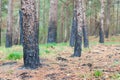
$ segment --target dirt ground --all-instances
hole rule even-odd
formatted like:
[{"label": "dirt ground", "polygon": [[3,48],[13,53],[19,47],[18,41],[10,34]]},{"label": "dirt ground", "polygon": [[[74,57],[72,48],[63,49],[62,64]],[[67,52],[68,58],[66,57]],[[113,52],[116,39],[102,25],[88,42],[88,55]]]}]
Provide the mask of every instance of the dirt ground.
[{"label": "dirt ground", "polygon": [[[120,45],[107,45],[99,44],[97,45],[92,47],[83,52],[81,58],[71,57],[69,56],[73,54],[69,52],[73,51],[70,49],[68,49],[68,51],[66,46],[66,51],[62,51],[56,55],[48,57],[45,57],[41,58],[41,62],[42,66],[39,68],[35,70],[28,70],[22,67],[23,63],[22,64],[22,60],[16,61],[5,61],[7,62],[1,61],[0,64],[0,80],[120,80],[120,75],[118,75],[120,72]],[[98,70],[102,71],[102,75],[97,77],[94,75],[96,70]],[[117,75],[119,76],[116,76]]]}]

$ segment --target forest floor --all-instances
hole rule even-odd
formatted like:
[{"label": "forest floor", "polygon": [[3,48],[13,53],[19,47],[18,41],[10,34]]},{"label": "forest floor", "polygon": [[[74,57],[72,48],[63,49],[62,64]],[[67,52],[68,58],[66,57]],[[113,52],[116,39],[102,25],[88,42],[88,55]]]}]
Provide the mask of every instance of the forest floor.
[{"label": "forest floor", "polygon": [[49,44],[41,45],[40,48],[40,56],[42,66],[35,70],[31,70],[23,68],[23,62],[22,58],[17,60],[9,60],[8,57],[9,53],[11,53],[15,52],[18,54],[22,52],[22,47],[20,46],[14,46],[11,48],[7,49],[3,47],[0,47],[0,80],[120,80],[120,36],[116,36],[118,37],[113,37],[109,39],[106,39],[106,41],[104,44],[100,44],[96,41],[98,41],[98,39],[93,37],[90,38],[91,42],[90,43],[90,47],[86,49],[83,49],[82,54],[83,55],[79,58],[74,57],[70,57],[73,53],[73,48],[69,47],[68,43],[54,44]]}]

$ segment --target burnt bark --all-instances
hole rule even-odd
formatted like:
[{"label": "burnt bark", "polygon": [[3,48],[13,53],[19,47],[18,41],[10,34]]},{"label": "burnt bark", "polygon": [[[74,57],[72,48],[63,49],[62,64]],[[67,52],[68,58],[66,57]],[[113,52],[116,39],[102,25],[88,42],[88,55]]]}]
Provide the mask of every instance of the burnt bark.
[{"label": "burnt bark", "polygon": [[104,43],[104,14],[105,4],[105,0],[101,0],[101,11],[100,22],[99,35],[99,41],[100,43]]},{"label": "burnt bark", "polygon": [[8,9],[8,20],[7,25],[6,38],[6,47],[12,47],[12,25],[13,27],[12,23],[13,25],[12,19],[12,15],[13,9],[12,11],[13,7],[12,9],[13,3],[12,5],[13,1],[14,0],[9,0]]},{"label": "burnt bark", "polygon": [[88,36],[87,26],[84,25],[83,28],[83,34],[84,46],[85,48],[89,47],[89,43]]},{"label": "burnt bark", "polygon": [[82,40],[83,32],[82,34],[83,21],[83,17],[82,4],[82,0],[78,0],[76,1],[77,7],[77,22],[78,20],[77,25],[76,37],[75,40],[76,38],[75,43],[74,53],[73,56],[76,57],[80,57],[81,56],[82,46]]},{"label": "burnt bark", "polygon": [[34,69],[39,67],[40,65],[39,53],[38,38],[38,23],[37,25],[38,21],[37,19],[36,10],[35,1],[33,0],[26,0],[28,1],[24,0],[21,0],[21,9],[23,13],[23,17],[22,15],[23,21],[23,50],[24,56],[23,54],[24,60],[24,66],[27,68]]},{"label": "burnt bark", "polygon": [[[70,46],[73,47],[75,46],[75,40],[77,29],[77,13],[76,6],[74,6],[73,18],[71,31],[70,40]],[[75,4],[74,3],[74,5],[75,5]]]},{"label": "burnt bark", "polygon": [[78,32],[77,32],[75,40],[75,45],[74,52],[73,56],[76,57],[80,57],[81,56],[82,46],[82,36],[79,35]]},{"label": "burnt bark", "polygon": [[99,27],[99,41],[100,43],[104,43],[104,33],[101,27]]},{"label": "burnt bark", "polygon": [[109,33],[110,21],[110,12],[111,0],[107,0],[107,8],[106,12],[107,10],[106,22],[106,27],[105,34],[105,38],[108,38],[109,37]]},{"label": "burnt bark", "polygon": [[50,21],[48,31],[48,37],[47,42],[50,43],[56,43],[57,39],[57,26],[56,22],[52,21]]},{"label": "burnt bark", "polygon": [[86,17],[86,12],[85,1],[84,0],[82,1],[83,13],[83,29],[82,27],[83,31],[83,35],[84,45],[85,48],[89,47],[88,32],[88,30]]},{"label": "burnt bark", "polygon": [[21,10],[19,10],[19,18],[20,30],[20,43],[22,46],[23,42],[23,18],[22,20],[23,14]]},{"label": "burnt bark", "polygon": [[57,41],[57,12],[58,0],[50,0],[50,8],[49,21],[48,35],[48,37],[47,42],[50,43],[56,43]]}]

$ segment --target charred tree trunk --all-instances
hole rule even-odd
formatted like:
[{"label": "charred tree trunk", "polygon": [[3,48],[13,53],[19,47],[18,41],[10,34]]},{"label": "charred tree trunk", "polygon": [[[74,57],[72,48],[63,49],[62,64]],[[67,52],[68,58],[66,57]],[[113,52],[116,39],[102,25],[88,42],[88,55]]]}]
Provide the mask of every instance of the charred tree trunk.
[{"label": "charred tree trunk", "polygon": [[24,66],[27,68],[34,69],[39,67],[40,66],[39,53],[38,38],[38,27],[37,22],[36,7],[35,0],[26,0],[28,1],[24,0],[21,0],[21,9],[23,13],[23,17],[22,15],[23,19],[23,47],[24,57],[23,55],[24,59]]},{"label": "charred tree trunk", "polygon": [[1,34],[2,22],[2,11],[1,13],[2,9],[1,11],[2,4],[2,1],[0,0],[0,47],[1,45]]},{"label": "charred tree trunk", "polygon": [[77,25],[77,29],[75,41],[75,45],[74,52],[73,56],[76,57],[80,57],[81,56],[82,46],[82,35],[84,34],[82,34],[83,20],[83,15],[82,4],[82,0],[77,0],[77,21],[78,21]]},{"label": "charred tree trunk", "polygon": [[12,23],[13,25],[12,17],[13,9],[12,11],[13,8],[12,7],[13,3],[12,5],[13,1],[14,0],[9,0],[8,11],[8,19],[7,26],[6,39],[6,47],[11,47],[12,45],[12,25],[13,27]]},{"label": "charred tree trunk", "polygon": [[109,37],[109,33],[110,21],[110,4],[111,0],[107,0],[107,14],[106,21],[107,23],[106,24],[105,37],[108,38]]},{"label": "charred tree trunk", "polygon": [[40,0],[38,0],[36,1],[37,5],[36,3],[37,7],[37,13],[36,11],[37,19],[37,33],[36,31],[37,35],[36,33],[38,40],[38,45],[39,43],[39,26],[40,14],[40,9],[39,11],[40,5]]},{"label": "charred tree trunk", "polygon": [[19,18],[20,30],[20,43],[22,46],[23,42],[23,21],[22,17],[23,19],[23,14],[21,10],[19,10]]},{"label": "charred tree trunk", "polygon": [[84,0],[83,0],[82,4],[83,8],[83,34],[84,46],[85,48],[89,47],[88,32],[87,28],[88,30],[87,26],[86,15],[85,11],[86,12],[85,8],[86,10],[85,5],[85,4]]},{"label": "charred tree trunk", "polygon": [[100,20],[101,24],[99,30],[99,41],[100,43],[104,43],[104,14],[105,4],[105,0],[101,0],[101,15]]},{"label": "charred tree trunk", "polygon": [[75,40],[77,29],[77,6],[75,1],[74,0],[74,5],[73,18],[71,31],[70,42],[70,46],[73,47],[75,46]]},{"label": "charred tree trunk", "polygon": [[50,43],[58,42],[57,41],[57,12],[58,0],[50,0],[50,8],[49,21],[48,35],[48,37],[47,42]]}]

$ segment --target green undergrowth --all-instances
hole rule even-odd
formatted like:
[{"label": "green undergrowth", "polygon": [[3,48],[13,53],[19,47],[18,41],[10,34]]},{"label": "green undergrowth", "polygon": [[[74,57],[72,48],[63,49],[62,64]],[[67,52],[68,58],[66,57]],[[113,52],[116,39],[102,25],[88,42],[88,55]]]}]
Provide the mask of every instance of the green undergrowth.
[{"label": "green undergrowth", "polygon": [[100,70],[95,70],[94,72],[94,76],[97,78],[102,76],[103,74],[104,73]]},{"label": "green undergrowth", "polygon": [[8,60],[18,60],[22,58],[23,54],[22,54],[19,52],[14,52],[7,55],[7,57]]},{"label": "green undergrowth", "polygon": [[[40,58],[41,57],[45,57],[48,56],[46,57],[52,56],[63,53],[69,53],[71,56],[72,52],[73,54],[74,48],[69,46],[69,42],[65,43],[55,43],[43,44],[39,44],[40,51],[39,49]],[[3,46],[0,47],[0,60],[9,59],[10,60],[12,59],[15,60],[23,58],[21,56],[23,55],[23,51],[21,50],[23,50],[22,46],[18,45],[19,46],[14,46],[10,48],[6,48]],[[96,40],[94,41],[90,41],[89,44],[89,48],[82,48],[83,52],[82,53],[90,51],[92,46],[99,45],[100,43]],[[114,42],[116,38],[112,38],[111,40],[106,42],[105,40],[105,43],[102,45],[120,45],[120,42],[118,41]]]},{"label": "green undergrowth", "polygon": [[40,56],[43,57],[49,56],[52,55],[50,56],[57,55],[61,50],[61,53],[64,49],[64,47],[68,46],[68,43],[50,43],[46,44],[42,44],[38,47],[40,47]]}]

